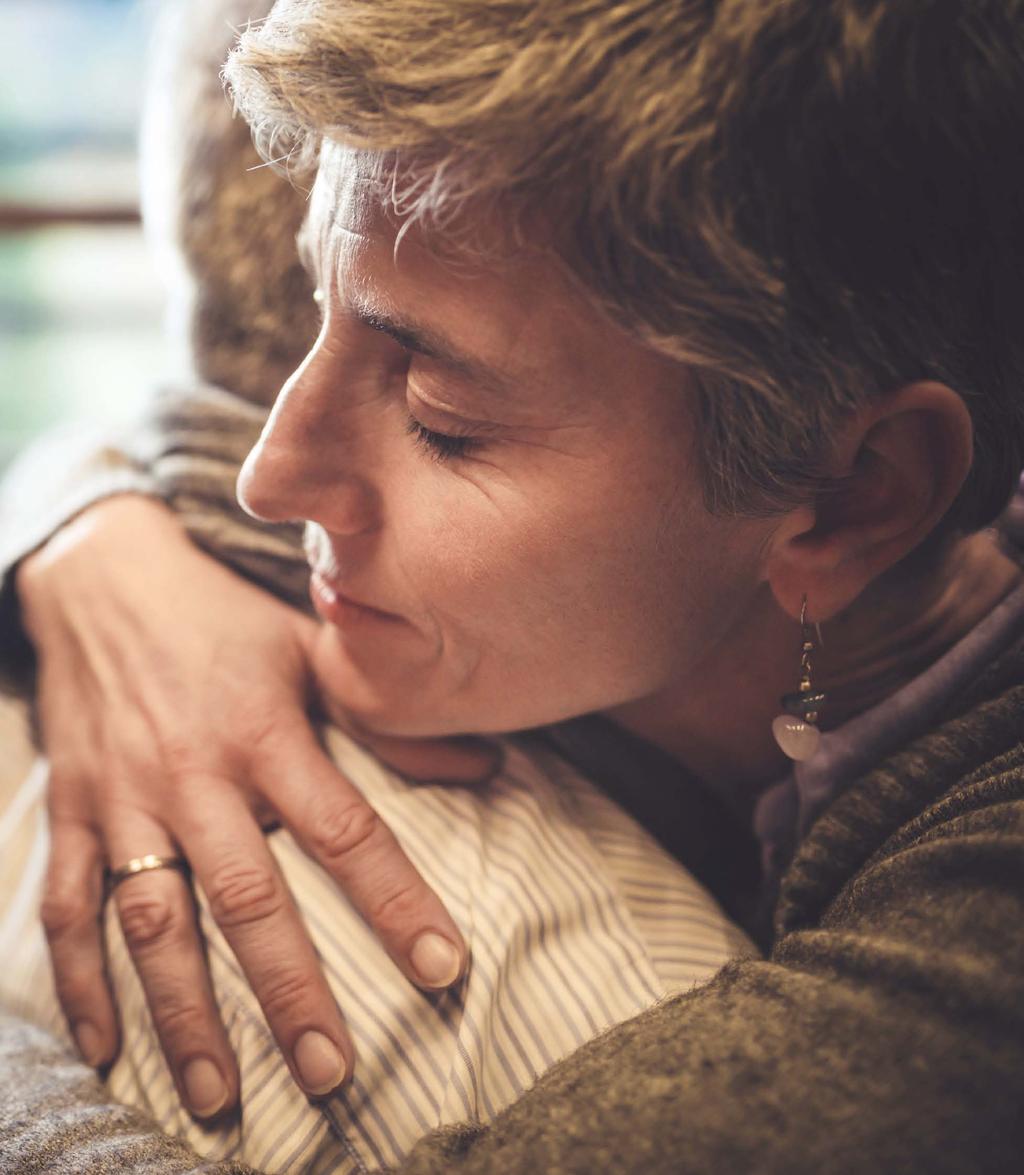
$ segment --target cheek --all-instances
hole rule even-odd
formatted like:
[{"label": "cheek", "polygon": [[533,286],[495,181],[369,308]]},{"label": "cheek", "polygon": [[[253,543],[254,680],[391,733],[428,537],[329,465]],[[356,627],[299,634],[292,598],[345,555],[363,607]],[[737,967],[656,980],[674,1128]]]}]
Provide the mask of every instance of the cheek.
[{"label": "cheek", "polygon": [[528,493],[511,486],[497,488],[450,475],[442,490],[420,496],[423,507],[406,509],[391,534],[410,594],[424,611],[427,623],[437,630],[446,661],[445,672],[454,677],[473,675],[485,656],[533,648],[548,626],[565,590],[566,568],[573,555],[557,537],[566,532],[564,510],[557,498],[536,487]]},{"label": "cheek", "polygon": [[525,729],[642,698],[695,671],[736,609],[738,587],[747,577],[743,551],[724,522],[705,513],[697,486],[664,473],[678,466],[679,447],[653,453],[631,438],[631,446],[579,458],[538,452],[532,467],[504,470],[470,462],[458,470],[406,452],[379,476],[386,506],[373,561],[386,595],[411,621],[416,632],[363,634],[347,640],[329,629],[322,634],[316,662],[320,682],[336,701],[372,729],[401,736]]},{"label": "cheek", "polygon": [[666,507],[672,487],[635,478],[609,478],[607,469],[577,470],[574,477],[485,492],[452,476],[446,494],[421,497],[442,505],[422,512],[408,509],[394,535],[406,578],[442,636],[444,689],[437,691],[453,706],[448,716],[491,729],[534,725],[621,701],[653,688],[685,657],[713,589],[698,554],[707,548],[700,509],[683,498]]}]

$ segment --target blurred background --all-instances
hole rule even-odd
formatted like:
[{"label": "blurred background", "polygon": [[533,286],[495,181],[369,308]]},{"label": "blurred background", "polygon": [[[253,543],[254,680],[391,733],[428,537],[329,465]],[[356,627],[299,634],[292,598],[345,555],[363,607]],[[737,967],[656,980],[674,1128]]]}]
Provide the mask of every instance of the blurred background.
[{"label": "blurred background", "polygon": [[154,16],[154,0],[0,0],[0,35],[4,48],[4,69],[0,77],[0,470],[27,441],[51,424],[91,421],[117,423],[126,418],[170,364],[161,336],[162,291],[143,241],[138,215],[137,134],[149,38]]}]

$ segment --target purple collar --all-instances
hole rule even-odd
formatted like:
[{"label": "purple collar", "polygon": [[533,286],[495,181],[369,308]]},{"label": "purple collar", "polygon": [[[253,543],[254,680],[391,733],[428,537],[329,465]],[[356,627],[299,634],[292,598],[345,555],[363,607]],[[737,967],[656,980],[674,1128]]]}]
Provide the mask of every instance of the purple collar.
[{"label": "purple collar", "polygon": [[983,670],[993,658],[1024,630],[1024,584],[1010,592],[993,610],[931,666],[890,697],[831,731],[823,733],[816,753],[762,793],[754,809],[754,831],[761,844],[764,883],[773,890],[795,849],[822,811],[850,784],[887,755],[927,730],[952,698]]}]

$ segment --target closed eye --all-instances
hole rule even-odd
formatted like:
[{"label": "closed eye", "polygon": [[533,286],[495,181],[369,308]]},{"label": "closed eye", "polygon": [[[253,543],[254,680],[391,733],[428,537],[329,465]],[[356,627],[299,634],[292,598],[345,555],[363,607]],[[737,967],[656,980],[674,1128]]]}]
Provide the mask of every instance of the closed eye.
[{"label": "closed eye", "polygon": [[481,438],[463,435],[440,433],[427,428],[411,414],[407,419],[406,432],[415,439],[417,445],[439,462],[443,462],[465,456],[470,452],[480,447],[484,443]]}]

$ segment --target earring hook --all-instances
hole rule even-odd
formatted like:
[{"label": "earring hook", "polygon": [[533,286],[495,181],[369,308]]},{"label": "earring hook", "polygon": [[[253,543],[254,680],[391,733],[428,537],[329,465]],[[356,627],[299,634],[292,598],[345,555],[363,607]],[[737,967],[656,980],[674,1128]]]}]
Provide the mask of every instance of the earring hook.
[{"label": "earring hook", "polygon": [[[807,610],[807,596],[805,592],[802,596],[800,622],[804,641],[806,642],[809,625],[806,618]],[[824,642],[819,621],[814,621],[813,626],[817,637],[818,647],[823,648]]]}]

